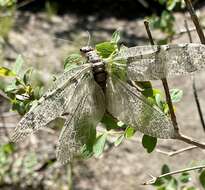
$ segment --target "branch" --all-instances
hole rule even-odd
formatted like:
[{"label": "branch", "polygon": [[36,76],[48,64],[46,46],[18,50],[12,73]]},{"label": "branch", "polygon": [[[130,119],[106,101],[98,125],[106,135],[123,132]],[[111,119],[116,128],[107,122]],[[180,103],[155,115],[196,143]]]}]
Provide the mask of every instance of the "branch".
[{"label": "branch", "polygon": [[177,155],[184,152],[189,151],[200,147],[195,146],[191,146],[189,147],[183,148],[179,150],[170,152],[166,152],[159,149],[155,150],[158,152],[166,155],[170,157]]},{"label": "branch", "polygon": [[[186,3],[187,9],[188,9],[191,16],[192,20],[194,23],[197,30],[197,32],[202,44],[205,44],[205,39],[204,35],[203,30],[199,22],[198,18],[195,13],[194,9],[190,1],[186,1]],[[195,82],[195,78],[193,77],[192,85],[194,96],[195,101],[197,106],[198,113],[200,118],[201,124],[205,132],[205,122],[204,120],[202,111],[198,96],[198,95]],[[192,38],[190,32],[188,28],[188,25],[186,21],[185,22],[185,27],[187,30],[188,35],[190,40],[190,42],[192,42]]]},{"label": "branch", "polygon": [[[172,122],[176,133],[178,133],[179,130],[176,118],[176,116],[174,112],[173,104],[172,103],[170,94],[169,89],[168,83],[166,78],[162,78],[164,79],[161,79],[164,89],[166,97],[166,99],[170,112]],[[155,44],[153,38],[149,27],[149,23],[148,21],[144,21],[144,24],[149,38],[151,45],[154,45]]]},{"label": "branch", "polygon": [[[164,89],[166,97],[166,100],[169,108],[171,119],[174,129],[175,134],[174,135],[173,139],[176,139],[185,142],[189,144],[194,145],[203,149],[205,149],[205,143],[202,143],[184,135],[179,132],[179,129],[176,117],[171,99],[171,96],[170,96],[168,83],[166,78],[163,79],[162,80],[161,78]],[[151,45],[154,45],[154,40],[153,40],[151,32],[149,27],[149,23],[148,21],[144,21],[144,24],[150,41]]]},{"label": "branch", "polygon": [[202,44],[205,44],[205,37],[201,26],[199,22],[199,20],[192,5],[191,0],[185,0],[185,3],[188,10],[190,14],[192,20],[195,26],[199,37]]},{"label": "branch", "polygon": [[152,179],[147,181],[142,184],[144,185],[149,185],[153,184],[159,179],[167,176],[171,176],[172,175],[181,173],[190,171],[195,170],[201,169],[205,168],[205,165],[199,165],[201,166],[197,166],[183,169],[174,171],[172,172],[167,173],[160,175],[156,177],[150,175]]},{"label": "branch", "polygon": [[195,77],[193,77],[192,85],[194,96],[195,101],[197,106],[198,113],[200,118],[201,124],[205,132],[205,122],[203,116],[202,109],[199,101],[198,94],[196,87],[195,81]]}]

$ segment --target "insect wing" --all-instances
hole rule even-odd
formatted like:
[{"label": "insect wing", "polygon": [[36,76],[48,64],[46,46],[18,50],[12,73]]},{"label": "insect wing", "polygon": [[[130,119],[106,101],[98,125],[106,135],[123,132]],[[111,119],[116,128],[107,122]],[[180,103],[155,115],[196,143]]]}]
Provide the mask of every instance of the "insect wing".
[{"label": "insect wing", "polygon": [[139,92],[128,84],[114,76],[111,78],[110,76],[107,80],[106,97],[107,109],[110,114],[120,121],[126,124],[134,127],[141,132],[147,135],[159,138],[174,138],[174,129],[170,119],[160,110],[149,103],[145,97]]},{"label": "insect wing", "polygon": [[140,81],[152,80],[181,75],[185,75],[199,71],[205,69],[205,61],[204,63],[205,55],[205,45],[201,44],[193,44],[189,44],[163,45],[159,46],[159,45],[138,46],[130,48],[125,49],[119,53],[118,58],[125,59],[127,62],[127,71],[128,77],[132,80],[142,80]]},{"label": "insect wing", "polygon": [[75,90],[75,85],[81,80],[82,76],[90,70],[89,66],[87,65],[84,65],[77,67],[70,70],[61,75],[56,81],[53,85],[53,87],[45,93],[42,98],[40,98],[37,104],[31,108],[29,112],[22,118],[15,129],[14,133],[11,138],[12,141],[15,142],[20,140],[26,136],[36,131],[41,128],[46,126],[52,121],[61,116],[65,111],[68,103],[72,97]]},{"label": "insect wing", "polygon": [[76,96],[73,96],[71,103],[68,106],[68,115],[65,122],[64,127],[59,138],[59,141],[57,151],[57,159],[63,164],[69,161],[71,161],[74,155],[79,153],[82,146],[87,143],[90,139],[96,126],[102,118],[105,112],[105,98],[103,92],[101,88],[95,81],[91,73],[90,75],[84,77],[84,79],[80,82],[76,88],[75,92]]}]

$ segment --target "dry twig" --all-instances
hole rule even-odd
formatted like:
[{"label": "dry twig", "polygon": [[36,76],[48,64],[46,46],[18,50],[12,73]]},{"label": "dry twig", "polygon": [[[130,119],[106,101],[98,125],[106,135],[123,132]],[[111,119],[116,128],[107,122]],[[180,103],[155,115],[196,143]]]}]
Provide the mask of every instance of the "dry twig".
[{"label": "dry twig", "polygon": [[181,173],[190,171],[195,170],[201,169],[205,168],[205,165],[199,165],[201,166],[197,166],[183,169],[174,171],[172,172],[167,173],[157,176],[157,177],[150,175],[151,179],[143,183],[143,185],[149,185],[153,184],[159,179],[167,176],[171,176],[172,175]]}]

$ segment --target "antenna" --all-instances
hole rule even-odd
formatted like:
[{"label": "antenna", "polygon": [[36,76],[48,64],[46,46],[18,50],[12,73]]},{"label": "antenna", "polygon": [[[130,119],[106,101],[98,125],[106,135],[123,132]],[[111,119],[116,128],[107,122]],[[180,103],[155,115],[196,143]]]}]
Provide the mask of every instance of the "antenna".
[{"label": "antenna", "polygon": [[89,46],[90,44],[91,39],[91,35],[89,31],[86,31],[86,32],[88,36],[88,41],[86,46]]}]

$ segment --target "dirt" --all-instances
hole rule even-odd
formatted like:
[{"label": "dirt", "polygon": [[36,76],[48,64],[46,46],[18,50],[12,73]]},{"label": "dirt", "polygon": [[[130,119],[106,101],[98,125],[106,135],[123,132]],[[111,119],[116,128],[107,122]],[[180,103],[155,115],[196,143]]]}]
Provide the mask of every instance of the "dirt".
[{"label": "dirt", "polygon": [[[91,38],[91,44],[104,40],[108,40],[115,30],[121,28],[123,32],[123,36],[122,40],[128,46],[149,44],[143,24],[143,19],[130,20],[120,20],[113,18],[109,18],[98,21],[92,16],[85,18],[72,15],[65,15],[61,17],[55,16],[49,20],[45,13],[32,14],[27,12],[22,13],[18,12],[14,29],[11,31],[8,38],[14,49],[25,57],[26,63],[25,67],[34,67],[39,73],[35,78],[48,85],[52,80],[53,75],[62,72],[63,68],[63,60],[67,54],[78,51],[79,47],[87,44],[88,40],[88,35],[86,31],[89,31]],[[140,185],[149,178],[148,174],[159,175],[161,166],[165,163],[169,164],[173,170],[184,168],[193,164],[200,163],[204,160],[205,152],[200,149],[195,149],[170,157],[156,151],[150,154],[148,154],[141,144],[141,135],[138,131],[134,138],[107,152],[100,158],[94,158],[84,161],[79,161],[74,164],[74,177],[73,183],[76,190],[124,190],[151,190],[155,187]],[[184,93],[182,101],[176,104],[176,111],[177,119],[181,131],[186,135],[202,141],[204,140],[205,134],[200,122],[193,96],[192,83],[192,76],[173,78],[169,79],[170,88],[178,88],[182,89]],[[44,131],[39,133],[38,138],[34,136],[29,140],[29,146],[32,145],[29,149],[38,150],[39,157],[43,157],[42,160],[46,160],[46,156],[55,156],[55,145],[58,135],[52,131]],[[174,140],[159,140],[157,148],[168,152],[190,146],[184,143]],[[205,84],[205,76],[203,72],[196,75],[196,83],[202,108],[205,106],[205,91],[203,88]],[[5,57],[7,61],[3,64],[10,67],[17,55],[11,48],[6,47]],[[180,14],[176,14],[177,19],[176,30],[184,29],[183,23],[184,15]],[[60,175],[60,177],[56,174],[56,180],[59,182],[62,189],[66,189],[66,176]],[[6,124],[11,123],[14,125],[20,118],[8,115],[5,118]],[[188,36],[185,34],[174,40],[173,43],[188,42]],[[52,177],[47,186],[51,189],[58,189],[59,187]],[[55,164],[53,171],[66,171],[66,168]],[[161,38],[161,34],[157,31],[152,33],[155,39]],[[154,81],[153,84],[158,88],[163,88],[160,81]],[[49,179],[53,174],[49,169],[45,172]],[[197,36],[193,31],[193,42],[199,41]],[[205,15],[205,8],[200,9],[201,16]],[[189,27],[194,26],[189,19]],[[3,112],[9,112],[8,107]],[[197,179],[192,182],[197,185]]]}]

